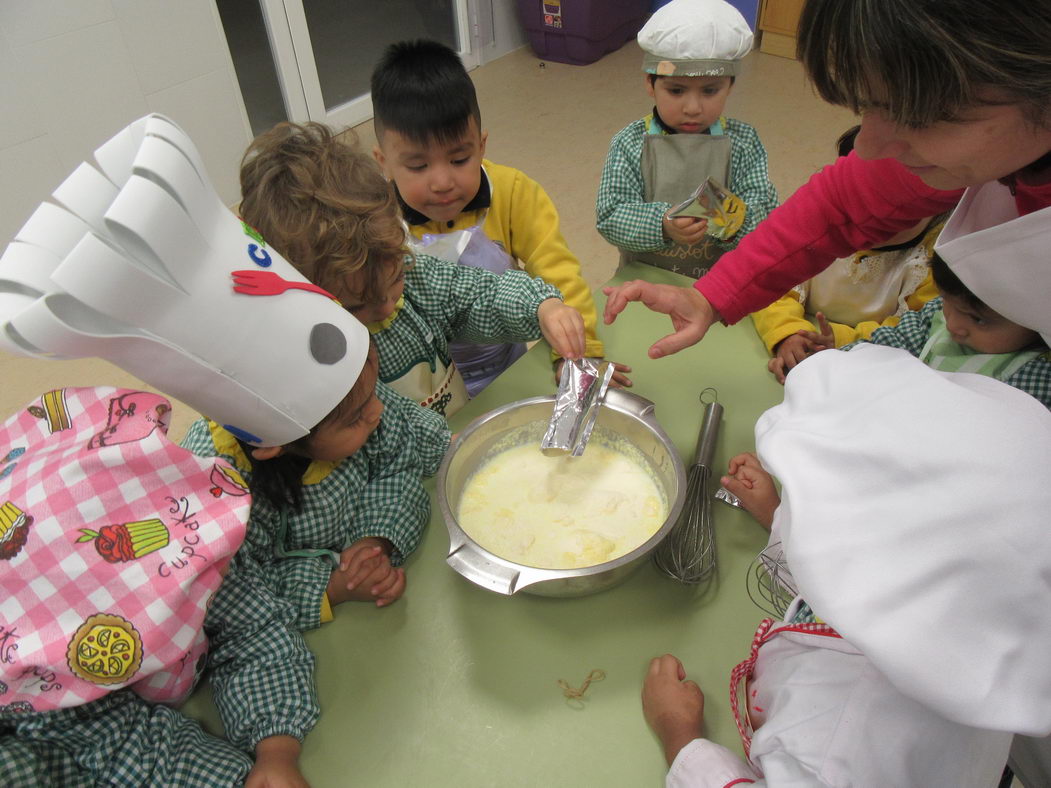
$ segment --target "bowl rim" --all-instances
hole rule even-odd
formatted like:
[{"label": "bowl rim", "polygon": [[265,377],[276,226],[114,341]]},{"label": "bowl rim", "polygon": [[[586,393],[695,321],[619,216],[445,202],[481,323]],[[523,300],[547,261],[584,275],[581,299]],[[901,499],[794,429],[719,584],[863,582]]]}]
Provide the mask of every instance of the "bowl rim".
[{"label": "bowl rim", "polygon": [[537,404],[554,403],[556,395],[541,395],[513,401],[478,416],[460,431],[447,450],[436,476],[436,494],[450,540],[448,557],[459,553],[467,546],[480,557],[517,574],[518,578],[513,584],[515,591],[544,581],[573,579],[607,573],[635,562],[654,550],[674,526],[684,506],[688,479],[684,463],[674,443],[655,418],[655,403],[639,395],[610,388],[602,405],[634,418],[646,425],[665,444],[671,457],[678,488],[674,501],[669,501],[668,515],[660,528],[645,541],[629,552],[605,562],[585,567],[563,569],[538,567],[518,563],[493,553],[480,545],[463,530],[451,509],[446,493],[446,485],[449,467],[456,452],[473,434],[490,421],[510,411]]}]

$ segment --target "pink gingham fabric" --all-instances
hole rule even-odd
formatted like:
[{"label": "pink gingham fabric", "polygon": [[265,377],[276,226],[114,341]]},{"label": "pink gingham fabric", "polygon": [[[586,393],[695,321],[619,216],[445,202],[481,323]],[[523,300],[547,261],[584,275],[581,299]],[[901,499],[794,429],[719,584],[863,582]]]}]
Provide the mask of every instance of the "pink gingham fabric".
[{"label": "pink gingham fabric", "polygon": [[208,601],[221,582],[221,572],[243,541],[251,499],[236,473],[221,461],[201,459],[169,441],[166,434],[170,405],[163,397],[152,393],[100,387],[50,391],[2,424],[0,438],[0,710],[41,711],[78,706],[126,685],[148,700],[177,704],[193,687],[196,671],[207,647],[202,627]]}]

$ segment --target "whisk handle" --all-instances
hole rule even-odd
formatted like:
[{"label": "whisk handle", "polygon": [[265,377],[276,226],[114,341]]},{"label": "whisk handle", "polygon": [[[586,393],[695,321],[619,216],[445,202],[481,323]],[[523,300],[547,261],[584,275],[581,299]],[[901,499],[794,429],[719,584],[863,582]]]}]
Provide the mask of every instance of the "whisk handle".
[{"label": "whisk handle", "polygon": [[718,402],[712,401],[706,406],[698,439],[693,466],[701,466],[711,469],[715,451],[719,428],[723,414],[723,408]]}]

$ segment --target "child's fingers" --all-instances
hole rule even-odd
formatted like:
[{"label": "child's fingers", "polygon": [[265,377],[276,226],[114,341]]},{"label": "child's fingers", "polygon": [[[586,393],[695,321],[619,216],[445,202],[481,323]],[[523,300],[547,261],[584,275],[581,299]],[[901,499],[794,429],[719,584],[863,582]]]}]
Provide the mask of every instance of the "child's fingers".
[{"label": "child's fingers", "polygon": [[803,330],[799,332],[799,336],[803,338],[806,342],[805,349],[805,355],[809,355],[820,350],[829,348],[834,346],[834,340],[832,340],[833,344],[830,344],[831,337],[816,332]]},{"label": "child's fingers", "polygon": [[406,578],[404,569],[398,568],[394,573],[396,576],[393,584],[376,602],[378,607],[386,606],[401,598],[404,593],[406,585]]},{"label": "child's fingers", "polygon": [[753,488],[752,481],[732,476],[725,476],[720,479],[721,485],[729,492],[740,498],[747,495]]},{"label": "child's fingers", "polygon": [[583,317],[577,309],[568,306],[566,307],[567,321],[567,330],[573,343],[574,350],[579,358],[583,358],[586,350],[586,331]]},{"label": "child's fingers", "polygon": [[563,372],[565,368],[565,359],[558,359],[555,364],[555,379],[556,383],[560,383]]},{"label": "child's fingers", "polygon": [[738,469],[753,459],[758,463],[758,460],[753,453],[743,452],[734,456],[729,460],[728,467],[728,472],[732,475],[736,473]]},{"label": "child's fingers", "polygon": [[774,375],[778,382],[783,385],[785,381],[784,366],[784,361],[776,356],[768,362],[768,370]]},{"label": "child's fingers", "polygon": [[369,584],[369,593],[374,597],[384,596],[397,579],[397,570],[386,564],[382,572],[378,570],[368,578]]},{"label": "child's fingers", "polygon": [[682,663],[673,655],[669,654],[665,654],[652,659],[648,669],[648,674],[652,677],[657,677],[663,674],[671,674],[677,676],[683,668]]},{"label": "child's fingers", "polygon": [[807,358],[811,351],[812,342],[806,341],[807,342],[794,343],[787,348],[786,354],[783,354],[786,369],[790,369]]},{"label": "child's fingers", "polygon": [[345,571],[347,575],[347,589],[352,590],[374,570],[377,565],[377,559],[382,555],[382,549],[379,545],[365,550],[358,551],[350,560]]},{"label": "child's fingers", "polygon": [[555,310],[549,309],[544,314],[541,320],[541,330],[545,337],[556,353],[568,359],[582,358],[585,345],[583,320],[578,311],[570,307]]},{"label": "child's fingers", "polygon": [[816,315],[818,322],[820,333],[826,336],[831,336],[833,333],[828,321],[824,313],[819,311]]}]

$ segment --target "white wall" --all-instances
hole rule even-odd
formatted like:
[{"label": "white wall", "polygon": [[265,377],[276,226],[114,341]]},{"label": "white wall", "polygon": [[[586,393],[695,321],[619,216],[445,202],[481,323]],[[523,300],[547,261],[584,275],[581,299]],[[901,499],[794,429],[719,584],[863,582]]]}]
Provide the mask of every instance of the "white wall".
[{"label": "white wall", "polygon": [[[153,111],[170,116],[191,135],[201,152],[215,186],[226,204],[234,204],[239,197],[237,167],[251,134],[219,17],[213,0],[0,0],[0,251],[35,209],[81,161],[126,124]],[[481,51],[482,62],[489,62],[527,43],[517,19],[517,0],[491,0],[494,41]]]},{"label": "white wall", "polygon": [[238,197],[237,171],[240,157],[251,136],[226,43],[213,0],[0,0],[0,250],[7,244],[35,208],[82,161],[90,157],[93,150],[128,123],[153,111],[168,115],[189,133],[199,148],[214,183],[225,203],[235,203]]}]

